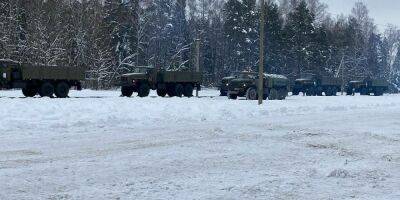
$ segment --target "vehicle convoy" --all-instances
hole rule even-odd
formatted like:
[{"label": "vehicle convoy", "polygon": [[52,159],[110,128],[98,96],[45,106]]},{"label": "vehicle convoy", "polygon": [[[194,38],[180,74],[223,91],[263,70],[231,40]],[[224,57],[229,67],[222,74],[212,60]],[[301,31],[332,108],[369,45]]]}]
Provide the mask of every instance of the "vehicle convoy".
[{"label": "vehicle convoy", "polygon": [[381,79],[377,79],[365,78],[364,79],[358,80],[349,81],[346,87],[346,91],[347,95],[353,95],[356,93],[360,93],[360,95],[369,95],[374,94],[374,96],[381,96],[386,92],[387,92],[389,88],[389,83],[386,81]]},{"label": "vehicle convoy", "polygon": [[[247,100],[258,100],[258,82],[259,78],[257,73],[246,73],[239,76],[239,77],[230,81],[228,89],[228,99],[236,99],[239,97],[246,97]],[[263,84],[264,92],[263,99],[276,100],[283,100],[288,96],[289,79],[282,75],[270,74],[264,74],[264,86]]]},{"label": "vehicle convoy", "polygon": [[336,96],[337,94],[341,89],[341,79],[326,76],[322,76],[311,73],[302,73],[299,79],[296,79],[292,90],[292,94],[294,95],[298,95],[301,93],[300,92],[308,96],[322,96],[324,92],[325,96]]},{"label": "vehicle convoy", "polygon": [[125,74],[120,77],[120,83],[122,96],[127,97],[131,97],[135,91],[139,97],[144,97],[148,96],[151,90],[156,90],[158,95],[158,96],[165,97],[167,94],[170,98],[175,96],[180,97],[184,96],[189,97],[193,96],[194,89],[200,90],[201,88],[202,75],[200,72],[180,71],[167,71],[150,67],[142,67],[142,72],[133,73]]},{"label": "vehicle convoy", "polygon": [[6,89],[21,88],[24,96],[29,97],[33,97],[38,94],[42,97],[53,97],[54,93],[57,98],[67,98],[71,87],[75,87],[79,90],[81,90],[81,81],[85,79],[85,69],[81,68],[69,67],[55,66],[39,65],[27,64],[9,60],[0,60],[0,88]]}]

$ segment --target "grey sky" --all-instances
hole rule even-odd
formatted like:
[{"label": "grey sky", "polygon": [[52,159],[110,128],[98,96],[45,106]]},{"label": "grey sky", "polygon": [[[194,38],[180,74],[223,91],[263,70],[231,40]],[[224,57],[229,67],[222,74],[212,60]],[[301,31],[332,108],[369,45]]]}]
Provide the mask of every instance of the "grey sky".
[{"label": "grey sky", "polygon": [[393,24],[400,27],[400,0],[321,0],[329,5],[329,12],[333,14],[334,16],[342,13],[346,15],[350,13],[353,6],[356,1],[361,1],[366,3],[370,11],[370,17],[374,18],[375,22],[380,30],[384,30],[387,24]]}]

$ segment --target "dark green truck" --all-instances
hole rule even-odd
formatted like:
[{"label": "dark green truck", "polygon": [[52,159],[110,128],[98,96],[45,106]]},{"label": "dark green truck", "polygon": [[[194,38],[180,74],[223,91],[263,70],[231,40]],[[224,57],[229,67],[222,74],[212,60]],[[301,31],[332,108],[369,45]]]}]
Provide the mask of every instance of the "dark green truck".
[{"label": "dark green truck", "polygon": [[[258,82],[259,78],[257,73],[247,73],[245,74],[241,74],[238,78],[231,80],[229,84],[228,95],[228,99],[236,99],[239,97],[246,97],[247,100],[258,100]],[[289,82],[288,78],[282,75],[272,74],[264,74],[264,92],[263,99],[276,100],[284,100],[288,94]]]},{"label": "dark green truck", "polygon": [[137,72],[133,73],[125,74],[120,77],[120,83],[122,96],[128,97],[132,96],[134,92],[138,93],[138,97],[144,97],[148,96],[151,90],[156,90],[158,95],[158,96],[165,97],[167,94],[170,98],[175,96],[180,97],[184,96],[189,97],[193,96],[194,89],[200,90],[201,88],[202,75],[200,72],[182,71],[166,71],[161,69],[157,69],[150,67],[146,67]]},{"label": "dark green truck", "polygon": [[25,97],[32,97],[39,95],[42,97],[53,97],[54,93],[59,98],[67,98],[71,87],[76,87],[79,91],[81,88],[81,81],[85,79],[85,69],[72,67],[51,66],[30,64],[7,60],[0,60],[0,72],[1,76],[0,81],[0,89],[10,89],[17,88],[21,89]]},{"label": "dark green truck", "polygon": [[307,72],[300,74],[300,78],[296,79],[292,90],[292,94],[295,95],[299,95],[300,92],[307,95],[308,96],[321,96],[325,93],[325,96],[336,96],[337,92],[341,91],[341,80],[337,78],[327,76],[323,76]]},{"label": "dark green truck", "polygon": [[356,93],[360,93],[360,95],[369,95],[374,94],[374,96],[381,96],[386,92],[387,92],[389,88],[389,84],[386,80],[380,79],[365,78],[363,79],[349,81],[346,87],[346,91],[347,95],[353,95]]}]

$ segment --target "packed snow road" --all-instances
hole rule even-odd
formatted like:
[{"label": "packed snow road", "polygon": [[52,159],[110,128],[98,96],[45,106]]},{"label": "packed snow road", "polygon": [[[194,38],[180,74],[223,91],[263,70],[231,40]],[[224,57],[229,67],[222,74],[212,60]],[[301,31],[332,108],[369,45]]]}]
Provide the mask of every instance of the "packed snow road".
[{"label": "packed snow road", "polygon": [[[118,91],[92,91],[72,92],[70,99],[22,98],[19,91],[0,91],[0,199],[196,199],[390,199],[400,199],[400,95],[390,95],[379,97],[348,96],[330,97],[290,97],[285,101],[270,101],[258,107],[256,101],[228,100],[224,97],[206,98],[121,98]],[[200,94],[209,97],[218,95],[217,91],[207,90]]]}]

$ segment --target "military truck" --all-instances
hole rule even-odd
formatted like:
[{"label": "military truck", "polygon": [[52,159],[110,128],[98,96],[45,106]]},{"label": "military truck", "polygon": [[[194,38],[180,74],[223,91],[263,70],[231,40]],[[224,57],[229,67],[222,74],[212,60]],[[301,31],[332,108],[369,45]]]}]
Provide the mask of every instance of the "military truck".
[{"label": "military truck", "polygon": [[72,67],[53,66],[28,64],[9,60],[0,60],[0,72],[1,76],[0,81],[0,88],[7,89],[20,88],[25,97],[33,97],[38,94],[42,97],[53,97],[54,93],[59,98],[67,98],[71,87],[76,87],[79,91],[81,88],[81,81],[85,79],[85,69]]},{"label": "military truck", "polygon": [[386,92],[387,92],[389,88],[389,84],[387,81],[380,79],[365,78],[363,79],[349,81],[347,85],[346,86],[346,91],[347,95],[355,95],[355,93],[360,93],[360,95],[369,95],[374,94],[374,96],[381,96]]},{"label": "military truck", "polygon": [[202,74],[200,72],[180,71],[166,71],[161,69],[157,69],[150,67],[142,67],[140,72],[125,74],[120,77],[120,83],[122,96],[127,97],[131,97],[135,91],[139,97],[144,97],[148,96],[151,90],[156,90],[158,95],[159,96],[164,97],[167,95],[170,97],[180,97],[184,96],[189,97],[193,96],[194,89],[201,89]]},{"label": "military truck", "polygon": [[308,96],[322,96],[324,92],[325,96],[336,96],[338,91],[341,91],[341,79],[325,76],[321,76],[311,73],[307,72],[301,74],[299,79],[296,79],[292,90],[292,94],[295,95],[299,95],[301,91],[302,93],[307,95]]},{"label": "military truck", "polygon": [[220,94],[220,96],[227,96],[229,85],[230,81],[236,78],[242,74],[245,74],[243,75],[250,73],[251,75],[251,72],[248,72],[245,71],[241,72],[235,72],[233,73],[229,76],[222,78],[221,82],[219,86]]},{"label": "military truck", "polygon": [[[246,97],[247,100],[258,100],[258,86],[259,78],[257,73],[247,73],[245,74],[241,74],[238,78],[234,79],[229,83],[228,96],[229,99],[236,99],[239,97]],[[263,89],[264,87],[264,93],[263,98],[265,101],[268,97],[269,100],[283,100],[288,96],[289,79],[282,75],[270,74],[264,74],[264,84]]]}]

